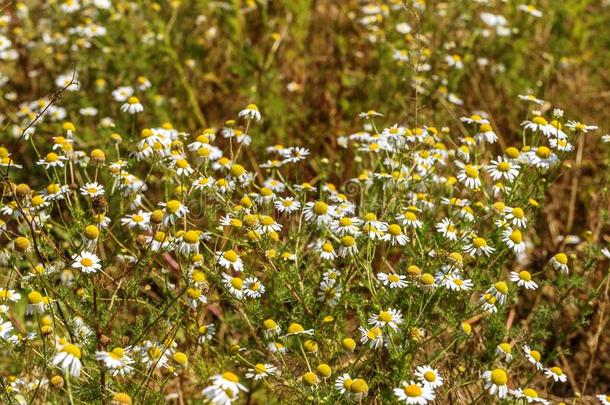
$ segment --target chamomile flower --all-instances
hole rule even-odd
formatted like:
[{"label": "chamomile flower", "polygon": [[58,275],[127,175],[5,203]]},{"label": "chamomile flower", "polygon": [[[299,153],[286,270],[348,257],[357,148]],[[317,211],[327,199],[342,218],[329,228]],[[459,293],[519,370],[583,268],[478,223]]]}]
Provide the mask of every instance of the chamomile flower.
[{"label": "chamomile flower", "polygon": [[246,378],[255,380],[256,381],[261,380],[271,375],[274,375],[277,371],[277,367],[272,364],[267,363],[263,364],[258,362],[253,368],[249,368],[247,373],[245,374]]},{"label": "chamomile flower", "polygon": [[282,213],[291,214],[299,210],[301,206],[300,202],[296,201],[293,197],[286,197],[284,198],[279,198],[278,200],[274,201],[274,205],[275,209]]},{"label": "chamomile flower", "polygon": [[550,403],[547,399],[540,398],[538,392],[532,388],[526,388],[522,389],[512,390],[509,393],[518,399],[524,399],[528,403],[540,403],[544,405],[548,405]]},{"label": "chamomile flower", "polygon": [[80,360],[81,356],[81,351],[79,347],[73,344],[67,343],[61,347],[60,351],[54,356],[52,363],[56,366],[58,366],[71,375],[78,378],[80,375],[82,364]]},{"label": "chamomile flower", "polygon": [[339,392],[342,395],[348,392],[351,385],[352,385],[353,381],[349,374],[345,373],[340,376],[336,378],[334,385],[335,387]]},{"label": "chamomile flower", "polygon": [[248,119],[246,120],[251,120],[260,121],[262,117],[257,106],[258,105],[252,104],[248,104],[245,109],[241,110],[238,115],[241,118]]},{"label": "chamomile flower", "polygon": [[198,340],[197,340],[199,344],[203,344],[211,340],[213,337],[216,331],[216,326],[212,323],[205,325],[201,325],[197,330],[198,336]]},{"label": "chamomile flower", "polygon": [[264,328],[263,333],[266,338],[270,338],[278,335],[282,332],[280,327],[275,320],[271,319],[266,319],[263,323]]},{"label": "chamomile flower", "polygon": [[221,374],[218,374],[211,377],[212,384],[202,390],[202,395],[211,403],[215,405],[229,405],[238,398],[239,393],[248,391],[246,387],[240,383],[239,377],[230,371],[228,371]]},{"label": "chamomile flower", "polygon": [[284,338],[289,336],[304,335],[313,335],[314,333],[313,329],[304,329],[304,327],[299,323],[293,322],[288,326],[287,330],[287,334],[282,337]]},{"label": "chamomile flower", "polygon": [[142,112],[144,110],[143,105],[142,105],[137,97],[132,96],[128,98],[126,103],[122,104],[121,109],[122,112],[126,112],[130,114],[134,114]]},{"label": "chamomile flower", "polygon": [[341,238],[340,243],[338,254],[341,257],[346,257],[354,255],[358,252],[358,247],[356,241],[354,237],[350,235],[346,235]]},{"label": "chamomile flower", "polygon": [[503,369],[499,368],[495,368],[497,369],[485,371],[482,376],[485,383],[485,388],[491,395],[496,396],[501,399],[505,398],[508,393],[508,385],[507,387],[508,377],[507,372]]},{"label": "chamomile flower", "polygon": [[88,274],[95,273],[101,269],[101,265],[100,260],[94,253],[86,252],[81,252],[80,254],[76,254],[71,257],[74,261],[72,267],[81,271]]},{"label": "chamomile flower", "polygon": [[316,202],[309,202],[305,205],[304,212],[305,220],[309,222],[313,222],[320,226],[329,223],[332,219],[333,207],[320,200]]},{"label": "chamomile flower", "polygon": [[438,370],[427,365],[426,365],[416,367],[414,375],[419,382],[424,385],[434,390],[443,385],[444,381]]},{"label": "chamomile flower", "polygon": [[272,232],[278,232],[282,229],[282,225],[276,222],[271,216],[265,215],[260,215],[258,219],[258,225],[256,229],[260,234],[266,234]]},{"label": "chamomile flower", "polygon": [[484,123],[480,125],[478,133],[475,135],[475,139],[480,142],[485,142],[489,144],[493,144],[499,139],[490,124]]},{"label": "chamomile flower", "polygon": [[63,167],[65,163],[64,163],[67,159],[65,156],[59,155],[53,152],[49,152],[44,158],[37,161],[37,165],[42,166],[46,169],[55,167],[59,168]]},{"label": "chamomile flower", "polygon": [[130,373],[134,368],[130,365],[134,363],[134,361],[128,354],[128,350],[120,347],[116,347],[109,352],[103,351],[96,351],[96,360],[102,362],[106,368],[110,369],[111,376],[124,376]]},{"label": "chamomile flower", "polygon": [[598,129],[598,126],[594,125],[589,125],[581,123],[581,122],[571,120],[567,122],[566,127],[567,127],[576,132],[588,133],[589,131],[593,131]]},{"label": "chamomile flower", "polygon": [[480,176],[478,168],[472,165],[467,165],[458,173],[457,177],[467,188],[474,189],[480,188],[481,182]]},{"label": "chamomile flower", "polygon": [[45,298],[42,294],[37,291],[31,291],[27,296],[28,300],[28,304],[26,310],[26,315],[43,313],[48,301],[48,297],[46,301]]},{"label": "chamomile flower", "polygon": [[99,196],[104,195],[104,187],[96,182],[89,182],[80,188],[80,191],[82,195],[91,197],[95,197]]},{"label": "chamomile flower", "polygon": [[409,238],[404,234],[402,228],[397,224],[390,224],[388,227],[387,232],[383,239],[390,242],[392,246],[396,245],[403,246],[408,242],[409,242]]},{"label": "chamomile flower", "polygon": [[332,221],[330,225],[331,230],[340,236],[349,235],[356,236],[360,234],[359,226],[361,222],[359,218],[355,217],[342,217],[337,220]]},{"label": "chamomile flower", "polygon": [[163,209],[163,224],[167,226],[172,225],[178,220],[182,218],[189,213],[189,210],[184,204],[177,200],[171,200],[167,202],[160,202],[159,204]]},{"label": "chamomile flower", "polygon": [[568,262],[568,258],[566,254],[560,252],[554,255],[549,262],[556,270],[560,270],[562,273],[567,274],[569,271]]},{"label": "chamomile flower", "polygon": [[373,314],[369,316],[368,321],[369,324],[380,328],[387,326],[391,328],[395,331],[399,330],[399,326],[404,322],[401,311],[396,309],[388,308],[390,309],[380,311],[379,313]]},{"label": "chamomile flower", "polygon": [[144,230],[149,227],[151,214],[148,212],[141,210],[137,211],[139,212],[133,214],[129,214],[123,218],[121,218],[121,224],[129,229],[134,229]]},{"label": "chamomile flower", "polygon": [[245,278],[243,285],[244,290],[244,295],[250,298],[260,298],[265,292],[265,287],[260,281],[257,277],[252,276]]},{"label": "chamomile flower", "polygon": [[528,95],[518,95],[518,96],[520,100],[532,102],[539,105],[543,105],[545,102],[544,100],[536,98],[534,95],[530,94]]},{"label": "chamomile flower", "polygon": [[285,345],[279,342],[269,342],[267,346],[267,349],[272,353],[285,353],[286,349]]},{"label": "chamomile flower", "polygon": [[552,379],[556,382],[562,382],[562,383],[567,381],[567,376],[566,376],[561,368],[557,366],[553,366],[544,370],[544,373],[547,378]]},{"label": "chamomile flower", "polygon": [[440,233],[446,238],[453,241],[457,240],[457,229],[454,223],[448,218],[444,218],[438,223],[434,225],[438,233]]},{"label": "chamomile flower", "polygon": [[523,209],[518,207],[512,208],[506,206],[505,213],[505,220],[515,226],[519,228],[527,228],[527,218],[525,213]]},{"label": "chamomile flower", "polygon": [[243,271],[244,266],[241,258],[233,249],[225,251],[216,251],[216,260],[219,265],[226,269],[232,269],[239,272]]},{"label": "chamomile flower", "polygon": [[436,283],[441,286],[453,291],[468,291],[472,289],[474,285],[472,280],[465,278],[457,271],[453,271],[446,273],[440,272],[436,274]]},{"label": "chamomile flower", "polygon": [[542,370],[545,368],[544,367],[540,360],[541,360],[541,354],[539,351],[531,349],[528,345],[522,346],[527,360],[536,367],[537,370]]},{"label": "chamomile flower", "polygon": [[532,151],[527,152],[526,157],[531,165],[541,169],[548,169],[555,166],[559,163],[559,159],[557,157],[548,147],[544,146],[540,146],[536,148],[532,148]]},{"label": "chamomile flower", "polygon": [[203,304],[204,306],[207,302],[207,298],[204,294],[202,290],[198,288],[191,288],[186,289],[186,298],[190,308],[195,310],[199,306]]},{"label": "chamomile flower", "polygon": [[537,290],[538,286],[532,279],[531,273],[525,270],[522,270],[518,272],[511,272],[510,277],[511,281],[516,282],[518,286],[526,289]]},{"label": "chamomile flower", "polygon": [[487,167],[487,169],[492,179],[495,181],[502,179],[512,182],[518,175],[520,171],[520,166],[508,159],[501,156],[498,156],[495,161],[493,159]]},{"label": "chamomile flower", "polygon": [[518,254],[524,252],[526,248],[525,244],[523,241],[522,232],[518,229],[514,229],[508,228],[503,231],[502,235],[502,239],[511,250]]},{"label": "chamomile flower", "polygon": [[20,300],[21,298],[21,294],[20,294],[14,290],[10,289],[0,288],[0,301],[9,301],[16,302]]},{"label": "chamomile flower", "polygon": [[398,401],[414,405],[425,405],[435,400],[435,394],[433,389],[427,385],[413,381],[402,381],[399,387],[393,389],[394,394]]},{"label": "chamomile flower", "polygon": [[240,277],[235,277],[225,273],[223,273],[222,277],[222,281],[224,286],[234,297],[238,299],[242,299],[244,295],[244,280]]},{"label": "chamomile flower", "polygon": [[509,343],[504,342],[499,344],[496,348],[496,354],[503,359],[508,362],[512,361],[513,357],[512,350],[512,348]]},{"label": "chamomile flower", "polygon": [[388,273],[380,272],[376,274],[378,279],[384,285],[390,288],[405,288],[408,284],[406,280],[406,276],[393,273]]},{"label": "chamomile flower", "polygon": [[360,340],[362,344],[367,345],[373,349],[377,349],[383,346],[384,342],[383,336],[383,332],[381,328],[376,326],[369,329],[361,326],[360,325],[359,330],[361,336]]},{"label": "chamomile flower", "polygon": [[495,296],[493,294],[489,293],[485,293],[483,294],[482,294],[479,300],[483,312],[496,313],[498,309],[497,308],[496,303],[497,305],[497,300]]},{"label": "chamomile flower", "polygon": [[417,229],[421,228],[422,223],[417,217],[416,212],[420,211],[418,208],[411,206],[402,214],[396,217],[398,221],[400,221],[403,226],[407,227],[411,227]]},{"label": "chamomile flower", "polygon": [[326,241],[321,244],[320,249],[320,257],[325,260],[332,260],[336,258],[337,254],[332,243],[330,241]]},{"label": "chamomile flower", "polygon": [[478,237],[473,237],[469,243],[465,245],[464,250],[467,253],[472,256],[482,255],[483,254],[488,256],[496,250],[493,247],[488,245],[487,241],[484,238],[476,236]]}]

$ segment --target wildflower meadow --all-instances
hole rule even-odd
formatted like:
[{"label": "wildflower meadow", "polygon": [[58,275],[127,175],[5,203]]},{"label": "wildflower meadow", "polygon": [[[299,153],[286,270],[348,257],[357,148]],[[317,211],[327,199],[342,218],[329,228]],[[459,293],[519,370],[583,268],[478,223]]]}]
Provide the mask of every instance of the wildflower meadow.
[{"label": "wildflower meadow", "polygon": [[0,6],[0,404],[419,404],[610,404],[610,201],[608,189],[610,178],[610,0],[452,0],[170,0],[6,0]]}]

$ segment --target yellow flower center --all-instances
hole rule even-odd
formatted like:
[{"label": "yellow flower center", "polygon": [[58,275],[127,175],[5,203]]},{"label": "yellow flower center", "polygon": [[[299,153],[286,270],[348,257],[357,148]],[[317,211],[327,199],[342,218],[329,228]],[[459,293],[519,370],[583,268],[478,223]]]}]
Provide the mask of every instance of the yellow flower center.
[{"label": "yellow flower center", "polygon": [[393,236],[397,236],[402,234],[402,230],[400,226],[397,224],[391,224],[388,229],[389,233]]},{"label": "yellow flower center", "polygon": [[433,382],[436,381],[436,374],[432,371],[426,371],[423,376],[425,380],[429,382]]},{"label": "yellow flower center", "polygon": [[325,215],[328,211],[328,207],[326,203],[319,201],[313,205],[313,210],[316,215]]},{"label": "yellow flower center", "polygon": [[63,346],[61,351],[72,355],[78,359],[82,358],[81,357],[81,351],[76,345],[67,343],[69,344],[67,344]]},{"label": "yellow flower center", "polygon": [[391,321],[392,321],[393,318],[391,313],[387,311],[381,311],[378,316],[381,321],[387,323]]},{"label": "yellow flower center", "polygon": [[539,125],[543,126],[548,124],[547,120],[543,117],[541,116],[537,116],[532,119],[532,122],[538,125]]},{"label": "yellow flower center", "polygon": [[474,247],[478,248],[482,248],[487,246],[487,244],[486,240],[480,237],[478,237],[474,239],[473,242]]},{"label": "yellow flower center", "polygon": [[268,319],[264,321],[264,324],[265,328],[270,329],[274,329],[277,327],[277,323],[273,320],[272,319]]},{"label": "yellow flower center", "polygon": [[344,236],[341,240],[342,245],[345,247],[351,247],[355,245],[355,240],[352,236],[346,235],[348,236]]},{"label": "yellow flower center", "polygon": [[542,159],[547,159],[550,157],[551,153],[550,149],[549,148],[544,146],[541,146],[537,148],[536,152],[536,156]]},{"label": "yellow flower center", "polygon": [[477,169],[475,167],[468,165],[465,169],[465,174],[469,177],[475,179],[479,177],[479,173]]},{"label": "yellow flower center", "polygon": [[563,253],[559,253],[554,256],[554,257],[556,261],[563,265],[567,264],[567,255],[566,255]]},{"label": "yellow flower center", "polygon": [[239,377],[233,373],[231,372],[225,372],[221,374],[224,379],[234,383],[238,383],[239,381]]},{"label": "yellow flower center", "polygon": [[508,378],[507,373],[502,369],[494,369],[491,373],[491,382],[496,385],[501,386],[506,385]]},{"label": "yellow flower center", "polygon": [[129,96],[128,103],[132,105],[137,104],[139,103],[139,99],[136,97],[132,97],[134,96],[130,97]]},{"label": "yellow flower center", "polygon": [[523,270],[519,272],[519,278],[522,280],[527,282],[531,281],[532,278],[530,273],[527,271]]},{"label": "yellow flower center", "polygon": [[202,294],[201,290],[200,290],[193,288],[188,288],[187,290],[187,294],[190,298],[195,299],[196,299],[200,298]]},{"label": "yellow flower center", "polygon": [[522,241],[522,235],[520,231],[516,229],[510,234],[509,239],[513,242],[517,244],[520,244]]},{"label": "yellow flower center", "polygon": [[243,289],[243,281],[241,278],[237,277],[233,277],[230,282],[233,287],[238,290],[239,290]]},{"label": "yellow flower center", "polygon": [[89,258],[82,258],[80,261],[80,262],[83,266],[88,267],[92,265],[93,264],[93,260]]},{"label": "yellow flower center", "polygon": [[289,325],[288,329],[288,333],[299,333],[304,331],[304,329],[301,324],[295,323],[293,323]]},{"label": "yellow flower center", "polygon": [[531,357],[538,362],[540,361],[541,357],[541,353],[539,351],[535,350],[531,350],[530,353]]},{"label": "yellow flower center", "polygon": [[532,398],[538,398],[538,394],[537,391],[531,388],[526,388],[522,391],[525,396]]},{"label": "yellow flower center", "polygon": [[412,384],[404,388],[404,390],[405,394],[409,397],[420,397],[423,391],[421,387],[416,384]]},{"label": "yellow flower center", "polygon": [[556,366],[550,368],[550,371],[559,376],[563,375],[563,372],[561,368]]},{"label": "yellow flower center", "polygon": [[228,261],[234,263],[238,260],[238,256],[236,252],[234,250],[230,250],[223,253],[223,257]]},{"label": "yellow flower center", "polygon": [[170,212],[174,214],[177,213],[180,208],[182,204],[179,201],[175,200],[169,200],[171,201],[167,202],[166,207],[168,210]]},{"label": "yellow flower center", "polygon": [[29,303],[34,304],[38,304],[42,303],[43,299],[43,297],[40,293],[36,291],[33,291],[28,294],[28,299]]},{"label": "yellow flower center", "polygon": [[199,240],[199,234],[198,232],[193,230],[188,230],[190,231],[185,232],[182,237],[185,242],[189,244],[194,244],[198,242]]},{"label": "yellow flower center", "polygon": [[51,152],[46,155],[46,161],[50,163],[52,163],[58,160],[59,158],[59,156],[55,153]]},{"label": "yellow flower center", "polygon": [[504,162],[500,162],[497,166],[498,170],[502,172],[507,172],[511,167],[511,166],[508,162],[502,161]]}]

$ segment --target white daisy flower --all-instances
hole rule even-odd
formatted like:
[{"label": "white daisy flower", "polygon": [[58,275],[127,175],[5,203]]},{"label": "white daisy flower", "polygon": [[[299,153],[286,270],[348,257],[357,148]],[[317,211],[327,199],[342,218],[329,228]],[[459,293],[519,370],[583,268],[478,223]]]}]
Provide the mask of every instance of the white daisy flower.
[{"label": "white daisy flower", "polygon": [[406,280],[406,276],[393,273],[389,273],[379,272],[377,275],[378,280],[382,282],[382,284],[391,288],[405,288],[408,284]]},{"label": "white daisy flower", "polygon": [[246,378],[255,380],[256,381],[263,379],[271,375],[274,375],[277,371],[277,367],[272,364],[267,363],[263,364],[259,363],[252,368],[248,369],[248,372],[245,374]]},{"label": "white daisy flower", "polygon": [[402,380],[400,387],[392,389],[398,401],[408,404],[419,405],[425,405],[435,400],[435,394],[433,389],[427,385],[413,381],[407,382]]},{"label": "white daisy flower", "polygon": [[78,269],[83,272],[88,274],[97,272],[101,269],[101,265],[100,260],[94,253],[88,252],[83,252],[80,254],[76,254],[71,257],[74,261],[71,267]]},{"label": "white daisy flower", "polygon": [[508,376],[505,370],[498,367],[497,369],[485,371],[482,376],[485,383],[485,388],[491,395],[496,396],[501,399],[505,398],[508,393],[507,381],[508,383]]},{"label": "white daisy flower", "polygon": [[82,364],[80,360],[81,356],[81,352],[80,348],[73,344],[67,343],[61,347],[60,352],[54,356],[52,363],[56,366],[58,366],[71,375],[78,378],[80,375]]},{"label": "white daisy flower", "polygon": [[420,383],[433,389],[433,390],[443,385],[444,381],[438,370],[426,365],[416,367],[414,375]]},{"label": "white daisy flower", "polygon": [[537,283],[534,282],[530,273],[525,270],[518,272],[511,272],[510,277],[511,281],[517,282],[518,286],[527,289],[536,290],[538,287]]},{"label": "white daisy flower", "polygon": [[243,271],[243,266],[244,268],[243,262],[239,255],[235,251],[231,249],[226,251],[216,251],[216,257],[217,263],[221,266],[226,269],[233,269],[239,272]]},{"label": "white daisy flower", "polygon": [[394,309],[390,308],[387,310],[383,310],[376,314],[372,314],[368,319],[368,323],[373,326],[381,328],[381,327],[388,326],[394,330],[394,332],[398,330],[400,325],[404,322],[401,311]]}]

